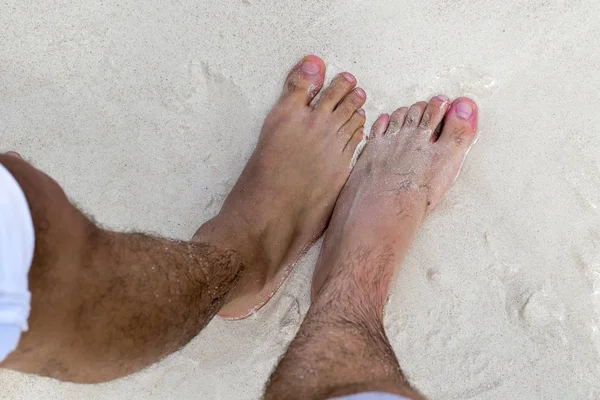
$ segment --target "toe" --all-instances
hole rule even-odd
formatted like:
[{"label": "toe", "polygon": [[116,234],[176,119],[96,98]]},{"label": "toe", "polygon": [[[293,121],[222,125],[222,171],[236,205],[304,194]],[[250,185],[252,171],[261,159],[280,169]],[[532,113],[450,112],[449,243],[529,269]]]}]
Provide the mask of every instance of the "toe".
[{"label": "toe", "polygon": [[459,173],[462,165],[469,149],[474,142],[477,125],[477,106],[472,100],[465,98],[458,98],[451,106],[445,118],[443,129],[438,140],[434,145],[437,149],[438,156],[435,163],[434,168],[436,172],[432,184],[429,186],[436,189],[431,192],[430,204],[431,208],[438,204],[442,196],[450,186]]},{"label": "toe", "polygon": [[460,98],[453,102],[445,118],[444,127],[437,142],[442,149],[448,152],[459,153],[464,153],[471,145],[474,139],[477,126],[477,116],[478,112],[476,104],[471,100],[467,98]]},{"label": "toe", "polygon": [[355,86],[357,82],[355,77],[349,73],[345,72],[335,77],[328,88],[324,92],[315,109],[319,111],[332,113],[338,105]]},{"label": "toe", "polygon": [[414,128],[418,126],[421,121],[422,117],[427,106],[427,102],[419,102],[412,105],[407,112],[406,117],[404,124],[404,128]]},{"label": "toe", "polygon": [[354,157],[357,148],[363,139],[364,137],[364,127],[359,127],[353,134],[349,139],[343,151],[346,154],[350,157]]},{"label": "toe", "polygon": [[334,118],[338,124],[342,125],[346,123],[355,113],[358,110],[365,104],[366,100],[366,94],[364,90],[360,88],[356,88],[346,96],[334,111]]},{"label": "toe", "polygon": [[323,85],[326,69],[323,60],[316,56],[311,55],[303,58],[291,71],[287,77],[283,92],[282,97],[289,98],[293,101],[306,105],[310,103],[321,89]]},{"label": "toe", "polygon": [[366,121],[366,116],[364,110],[361,109],[355,112],[354,112],[350,119],[343,125],[338,132],[345,142],[350,139],[356,130],[363,127]]},{"label": "toe", "polygon": [[420,121],[419,128],[429,132],[432,134],[440,124],[450,105],[449,99],[445,96],[438,96],[431,99],[426,108]]},{"label": "toe", "polygon": [[22,158],[20,154],[16,152],[12,151],[7,151],[9,152],[4,153],[8,156],[19,158]]},{"label": "toe", "polygon": [[405,122],[407,114],[409,110],[407,107],[401,107],[393,112],[390,118],[389,127],[386,132],[386,135],[391,134],[395,135],[395,134],[399,133]]},{"label": "toe", "polygon": [[388,129],[388,128],[390,124],[390,116],[387,114],[383,114],[378,117],[378,118],[373,125],[371,131],[371,137],[374,138],[382,136]]}]

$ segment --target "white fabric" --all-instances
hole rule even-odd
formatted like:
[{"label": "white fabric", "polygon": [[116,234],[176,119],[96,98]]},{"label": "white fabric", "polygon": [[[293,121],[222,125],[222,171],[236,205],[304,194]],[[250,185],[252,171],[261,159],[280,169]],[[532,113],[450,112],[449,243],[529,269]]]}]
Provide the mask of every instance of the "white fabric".
[{"label": "white fabric", "polygon": [[32,262],[35,242],[34,228],[27,200],[19,185],[13,177],[4,166],[0,165],[0,362],[17,347],[22,332],[27,331],[28,327],[27,321],[29,316],[31,295],[28,288],[28,274]]}]

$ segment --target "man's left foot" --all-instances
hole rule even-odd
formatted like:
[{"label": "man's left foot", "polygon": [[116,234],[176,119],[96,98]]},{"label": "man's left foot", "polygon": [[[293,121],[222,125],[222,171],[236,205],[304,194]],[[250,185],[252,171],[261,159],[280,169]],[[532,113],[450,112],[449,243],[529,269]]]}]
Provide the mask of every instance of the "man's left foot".
[{"label": "man's left foot", "polygon": [[324,84],[325,64],[317,56],[307,56],[292,69],[285,84],[283,93],[266,120],[256,148],[238,181],[227,198],[219,215],[201,227],[193,240],[207,242],[236,250],[242,257],[245,269],[234,292],[218,315],[229,318],[244,318],[263,306],[281,285],[293,265],[322,234],[327,225],[337,198],[351,171],[351,164],[356,148],[363,138],[364,112],[360,109],[366,100],[366,93],[356,86],[356,79],[349,72],[338,75],[324,92],[322,98],[312,107],[311,103]]}]

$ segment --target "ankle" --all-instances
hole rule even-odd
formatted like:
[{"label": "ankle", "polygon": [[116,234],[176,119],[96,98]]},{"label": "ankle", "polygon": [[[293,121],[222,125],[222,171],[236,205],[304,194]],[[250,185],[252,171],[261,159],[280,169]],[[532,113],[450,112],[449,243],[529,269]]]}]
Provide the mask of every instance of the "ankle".
[{"label": "ankle", "polygon": [[277,216],[265,215],[246,208],[225,203],[219,214],[201,226],[194,236],[193,241],[208,242],[219,247],[234,250],[241,255],[246,273],[252,272],[252,280],[262,280],[263,276],[268,281],[284,262],[289,250],[294,224],[279,224]]},{"label": "ankle", "polygon": [[309,312],[316,319],[334,325],[340,325],[345,329],[355,326],[354,327],[373,332],[383,329],[383,319],[385,300],[361,290],[354,290],[350,293],[349,287],[357,288],[355,285],[348,285],[344,288],[338,286],[334,284],[330,285],[326,283],[311,305]]},{"label": "ankle", "polygon": [[250,281],[253,288],[263,285],[269,277],[267,272],[272,270],[273,258],[268,243],[267,229],[241,213],[230,210],[222,210],[219,214],[202,225],[193,237],[192,241],[206,243],[224,250],[233,250],[238,254],[243,264],[244,268],[240,281],[240,286],[245,286],[244,281]]},{"label": "ankle", "polygon": [[327,277],[320,288],[314,292],[313,305],[316,309],[328,309],[332,314],[339,313],[345,316],[350,316],[360,322],[365,319],[376,319],[382,321],[385,306],[387,302],[395,271],[395,257],[390,257],[384,260],[380,256],[373,260],[369,257],[358,260],[342,262],[335,266],[332,273]]},{"label": "ankle", "polygon": [[256,236],[242,218],[236,220],[236,217],[221,213],[202,224],[193,236],[192,241],[206,243],[223,249],[234,250],[242,256],[245,265],[253,256],[253,250]]}]

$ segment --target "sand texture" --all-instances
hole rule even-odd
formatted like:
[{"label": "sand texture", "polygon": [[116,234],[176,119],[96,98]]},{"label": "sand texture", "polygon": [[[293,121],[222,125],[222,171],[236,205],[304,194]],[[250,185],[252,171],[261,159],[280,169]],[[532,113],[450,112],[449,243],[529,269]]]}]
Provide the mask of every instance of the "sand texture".
[{"label": "sand texture", "polygon": [[[600,399],[600,47],[600,3],[596,0],[520,0],[340,1],[198,0],[10,1],[0,3],[0,150],[16,150],[59,181],[74,201],[108,228],[148,231],[180,239],[189,238],[201,223],[216,213],[252,150],[264,118],[277,97],[288,69],[305,54],[314,53],[326,59],[329,77],[345,70],[355,73],[369,97],[365,110],[370,124],[379,114],[439,94],[472,96],[480,106],[479,142],[472,149],[457,182],[421,231],[402,270],[387,309],[386,329],[410,382],[433,399]],[[129,378],[103,385],[83,386],[0,371],[0,399],[257,399],[274,365],[297,330],[309,304],[309,283],[320,243],[301,261],[272,302],[256,315],[239,323],[215,319],[190,345],[158,364]]]}]

